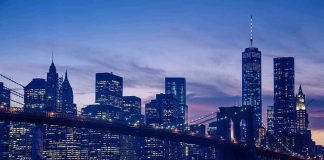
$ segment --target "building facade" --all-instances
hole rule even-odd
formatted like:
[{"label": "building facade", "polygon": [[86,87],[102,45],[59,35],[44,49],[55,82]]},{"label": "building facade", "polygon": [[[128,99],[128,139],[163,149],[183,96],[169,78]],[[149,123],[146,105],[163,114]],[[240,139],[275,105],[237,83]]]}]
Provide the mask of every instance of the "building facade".
[{"label": "building facade", "polygon": [[294,57],[281,57],[277,58],[274,58],[274,132],[283,132],[292,133],[296,131],[296,103],[294,91],[295,85]]},{"label": "building facade", "polygon": [[96,76],[96,89],[95,102],[100,104],[107,105],[116,106],[114,107],[122,108],[123,98],[123,78],[113,74],[114,73],[97,73]]},{"label": "building facade", "polygon": [[[120,160],[120,135],[114,134],[109,131],[104,131],[89,129],[83,129],[81,139],[81,159],[88,160],[94,160],[98,159],[107,160]],[[88,117],[106,120],[108,121],[117,120],[119,121],[121,117],[121,109],[113,106],[98,104],[90,105],[82,109],[82,115]]]},{"label": "building facade", "polygon": [[297,118],[297,133],[301,133],[304,134],[308,132],[309,130],[309,126],[308,128],[309,123],[308,119],[308,115],[305,103],[305,94],[303,93],[301,85],[300,85],[298,93],[296,96],[297,100],[296,106]]},{"label": "building facade", "polygon": [[178,102],[178,104],[179,110],[178,108],[179,117],[181,121],[181,123],[186,123],[188,120],[188,107],[186,101],[186,82],[185,78],[166,77],[165,80],[165,94],[173,94],[176,98]]},{"label": "building facade", "polygon": [[[10,126],[10,122],[8,121],[0,121],[0,159],[8,159],[9,157],[9,138]],[[0,107],[1,109],[6,108],[10,108],[10,90],[5,88],[4,84],[1,81],[0,84]]]},{"label": "building facade", "polygon": [[245,106],[253,106],[255,109],[255,120],[256,122],[255,127],[259,129],[262,125],[262,98],[261,67],[261,51],[257,50],[259,49],[255,47],[253,47],[252,42],[250,47],[246,48],[244,52],[242,52],[242,105]]}]

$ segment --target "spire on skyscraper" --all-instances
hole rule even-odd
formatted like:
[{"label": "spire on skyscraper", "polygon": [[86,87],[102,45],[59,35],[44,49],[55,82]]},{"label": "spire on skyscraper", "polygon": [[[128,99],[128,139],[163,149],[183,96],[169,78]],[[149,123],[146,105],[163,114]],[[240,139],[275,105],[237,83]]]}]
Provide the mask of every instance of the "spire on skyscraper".
[{"label": "spire on skyscraper", "polygon": [[250,47],[253,47],[253,21],[252,16],[251,14],[250,21]]},{"label": "spire on skyscraper", "polygon": [[53,54],[53,50],[52,52],[52,61],[49,71],[51,73],[56,73],[56,68],[54,64],[54,60],[53,56],[54,58]]},{"label": "spire on skyscraper", "polygon": [[65,79],[67,79],[68,78],[67,73],[67,68],[65,74]]},{"label": "spire on skyscraper", "polygon": [[303,94],[302,88],[300,83],[298,94],[304,95]]}]

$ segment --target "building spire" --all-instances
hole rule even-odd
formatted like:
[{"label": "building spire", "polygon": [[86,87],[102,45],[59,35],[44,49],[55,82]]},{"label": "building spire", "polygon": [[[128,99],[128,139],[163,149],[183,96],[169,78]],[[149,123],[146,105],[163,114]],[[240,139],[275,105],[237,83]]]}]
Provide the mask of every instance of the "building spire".
[{"label": "building spire", "polygon": [[67,74],[67,70],[66,68],[65,75],[65,79],[69,78],[68,77]]},{"label": "building spire", "polygon": [[299,90],[299,94],[303,94],[302,88],[300,83]]},{"label": "building spire", "polygon": [[250,21],[250,47],[253,47],[253,19],[251,14]]}]

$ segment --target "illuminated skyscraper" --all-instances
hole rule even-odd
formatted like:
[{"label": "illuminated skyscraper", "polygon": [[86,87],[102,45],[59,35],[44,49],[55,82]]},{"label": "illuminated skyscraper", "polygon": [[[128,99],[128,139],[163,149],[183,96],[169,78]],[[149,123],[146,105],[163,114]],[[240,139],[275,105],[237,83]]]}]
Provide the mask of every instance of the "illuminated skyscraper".
[{"label": "illuminated skyscraper", "polygon": [[[105,160],[111,159],[115,160],[120,159],[120,135],[113,134],[109,131],[96,130],[90,129],[84,129],[82,135],[81,140],[81,146],[82,152],[81,159],[107,159]],[[109,121],[114,120],[120,120],[121,117],[120,112],[121,114],[121,109],[113,106],[97,104],[89,105],[82,109],[82,115],[93,118],[97,118]]]},{"label": "illuminated skyscraper", "polygon": [[[45,136],[43,158],[48,159],[80,159],[80,143],[77,137],[81,135],[76,128],[67,127],[63,126],[51,125],[46,125],[46,132]],[[58,91],[59,91],[57,97],[59,97],[60,109],[58,110],[64,114],[77,115],[77,110],[76,106],[73,102],[73,91],[71,86],[69,82],[67,72],[65,74],[64,81],[57,86],[59,86]]]},{"label": "illuminated skyscraper", "polygon": [[245,106],[253,106],[254,108],[256,124],[255,125],[256,128],[260,128],[262,125],[262,96],[261,69],[261,51],[258,50],[258,48],[254,47],[252,33],[252,16],[251,19],[251,28],[250,47],[246,48],[244,52],[242,52],[242,105]]},{"label": "illuminated skyscraper", "polygon": [[[123,78],[118,76],[111,73],[96,73],[96,91],[95,100],[96,104],[88,106],[82,109],[82,115],[95,118],[99,118],[107,120],[111,120],[115,119],[117,120],[121,120],[121,116],[123,104]],[[120,159],[120,135],[111,133],[110,131],[106,131],[82,129],[81,148],[81,154],[82,159]]]},{"label": "illuminated skyscraper", "polygon": [[[123,99],[123,113],[124,117],[125,118],[121,119],[130,125],[134,126],[143,125],[144,123],[144,117],[141,113],[141,100],[139,97],[133,96],[124,96]],[[120,139],[121,144],[120,148],[121,160],[126,160],[141,159],[141,158],[143,151],[143,147],[144,139],[143,137],[139,137],[127,135],[120,135],[121,141]]]},{"label": "illuminated skyscraper", "polygon": [[[43,141],[42,137],[43,129],[42,125],[38,125],[20,122],[11,123],[13,124],[10,130],[10,140],[9,147],[10,151],[9,155],[9,159],[38,159],[42,158]],[[24,101],[25,105],[24,108],[26,109],[43,110],[46,105],[46,94],[47,84],[45,79],[33,79],[24,89]]]},{"label": "illuminated skyscraper", "polygon": [[[9,138],[10,126],[10,122],[8,121],[0,121],[0,159],[8,159],[9,157]],[[5,88],[3,83],[1,81],[0,83],[0,107],[1,109],[6,108],[10,108],[10,90],[9,90]]]},{"label": "illuminated skyscraper", "polygon": [[[179,119],[178,108],[178,103],[175,95],[171,94],[157,94],[156,99],[151,101],[150,103],[146,104],[145,110],[146,122],[147,125],[163,127],[167,127],[176,126],[181,123]],[[152,138],[145,138],[144,155],[144,159],[183,159],[181,157],[183,152],[181,147],[179,143],[167,141],[164,141]]]},{"label": "illuminated skyscraper", "polygon": [[98,103],[104,105],[110,105],[115,107],[122,108],[122,106],[123,98],[122,100],[123,94],[123,78],[118,76],[111,73],[97,73],[96,76],[96,94],[95,99],[96,103]]},{"label": "illuminated skyscraper", "polygon": [[307,110],[305,104],[305,94],[303,93],[301,85],[300,84],[299,91],[296,97],[297,99],[296,107],[297,113],[297,133],[301,133],[304,134],[309,130],[308,126],[309,122],[308,119],[308,115]]},{"label": "illuminated skyscraper", "polygon": [[294,59],[293,57],[292,57],[281,57],[277,58],[274,58],[274,132],[284,132],[291,133],[296,131],[296,106],[295,102],[296,102],[294,91],[295,85]]},{"label": "illuminated skyscraper", "polygon": [[185,78],[174,78],[168,77],[166,78],[165,79],[165,93],[168,94],[173,94],[176,98],[178,102],[178,107],[179,107],[178,111],[180,119],[181,119],[181,123],[183,123],[187,122],[188,118],[188,107],[186,103],[186,82]]}]

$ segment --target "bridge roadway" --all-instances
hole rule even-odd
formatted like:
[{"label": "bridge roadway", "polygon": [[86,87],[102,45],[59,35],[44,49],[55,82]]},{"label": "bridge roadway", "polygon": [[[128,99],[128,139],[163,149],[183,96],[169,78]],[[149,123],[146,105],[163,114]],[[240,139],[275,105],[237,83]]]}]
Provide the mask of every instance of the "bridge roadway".
[{"label": "bridge roadway", "polygon": [[[151,127],[139,126],[132,126],[116,121],[111,121],[92,118],[87,117],[78,115],[78,116],[57,113],[49,112],[43,112],[32,110],[28,110],[21,108],[16,108],[12,107],[10,108],[0,107],[0,120],[32,123],[39,124],[47,124],[65,126],[72,127],[93,129],[102,130],[108,130],[114,133],[119,134],[130,135],[135,136],[155,138],[162,140],[174,141],[179,142],[183,142],[191,144],[195,144],[210,147],[214,147],[226,153],[223,154],[244,153],[250,153],[251,148],[246,145],[238,143],[234,143],[227,141],[223,139],[216,138],[209,136],[205,136],[192,133],[188,133],[180,132],[176,130],[172,130],[160,129]],[[304,159],[287,153],[276,152],[271,150],[255,147],[255,152],[258,157],[265,157],[271,159],[278,159],[300,160]]]}]

